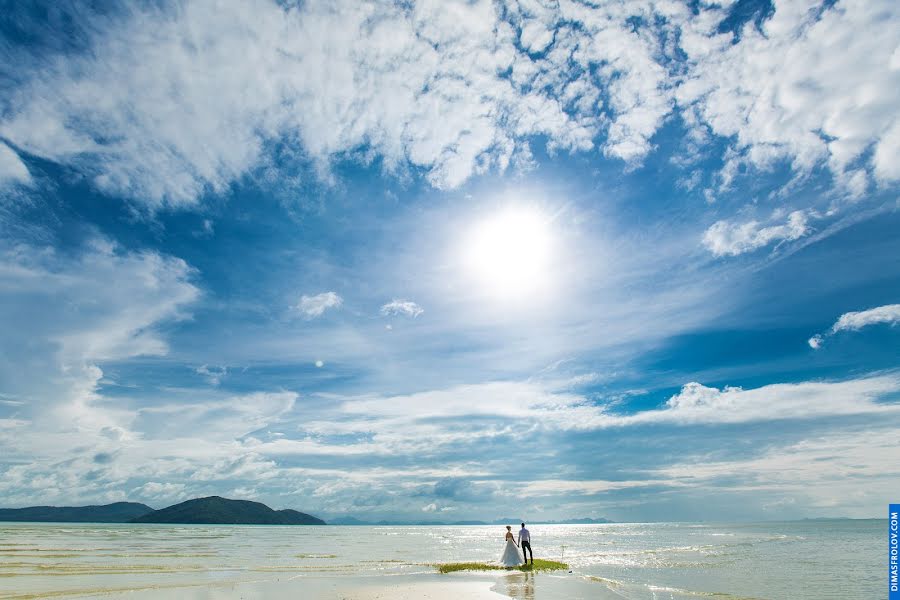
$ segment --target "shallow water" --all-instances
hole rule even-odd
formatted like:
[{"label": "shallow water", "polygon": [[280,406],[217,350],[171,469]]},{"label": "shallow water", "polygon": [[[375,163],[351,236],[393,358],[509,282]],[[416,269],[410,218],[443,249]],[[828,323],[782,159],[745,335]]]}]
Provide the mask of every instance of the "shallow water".
[{"label": "shallow water", "polygon": [[[434,573],[433,562],[496,561],[503,550],[503,527],[491,526],[424,527],[321,527],[0,523],[0,599],[60,596],[113,591],[293,579],[313,576],[349,578]],[[536,557],[563,560],[571,565],[574,577],[589,581],[626,599],[677,598],[715,594],[725,598],[870,599],[884,596],[883,558],[884,522],[879,520],[845,520],[747,524],[682,524],[530,525]],[[503,592],[515,598],[521,595],[513,585]]]}]

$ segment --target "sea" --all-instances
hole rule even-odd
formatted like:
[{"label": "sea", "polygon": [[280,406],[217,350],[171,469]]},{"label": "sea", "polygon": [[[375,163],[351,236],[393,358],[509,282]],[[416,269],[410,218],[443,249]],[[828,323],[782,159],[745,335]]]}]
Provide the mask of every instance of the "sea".
[{"label": "sea", "polygon": [[[372,578],[434,574],[436,562],[496,561],[503,551],[503,526],[272,526],[0,523],[0,599],[63,598],[115,592],[306,578]],[[811,521],[749,523],[627,523],[584,525],[529,525],[536,557],[568,562],[571,570],[560,575],[596,585],[597,596],[644,600],[680,599],[697,597],[820,600],[828,598],[869,600],[887,597],[885,558],[885,520],[815,520]]]}]

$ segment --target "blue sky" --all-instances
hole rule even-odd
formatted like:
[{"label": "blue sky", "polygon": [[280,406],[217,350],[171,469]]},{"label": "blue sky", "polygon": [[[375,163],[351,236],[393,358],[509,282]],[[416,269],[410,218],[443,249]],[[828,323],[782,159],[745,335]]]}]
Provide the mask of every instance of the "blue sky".
[{"label": "blue sky", "polygon": [[894,2],[759,3],[405,2],[216,3],[200,1],[134,3],[111,11],[69,2],[13,6],[0,17],[0,324],[0,505],[14,506],[134,500],[158,507],[201,494],[251,498],[324,516],[430,520],[605,517],[617,520],[752,519],[879,515],[896,492],[900,461],[900,110],[900,14]]}]

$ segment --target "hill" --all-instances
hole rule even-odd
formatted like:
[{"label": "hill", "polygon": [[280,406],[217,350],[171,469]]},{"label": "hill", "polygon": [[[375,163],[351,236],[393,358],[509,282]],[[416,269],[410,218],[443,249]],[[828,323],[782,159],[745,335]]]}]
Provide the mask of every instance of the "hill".
[{"label": "hill", "polygon": [[[337,525],[382,526],[456,526],[479,525],[517,525],[522,521],[513,518],[499,519],[488,522],[476,520],[444,521],[408,520],[389,521],[385,520],[377,521],[367,521],[348,516],[342,516],[329,520],[330,524]],[[613,521],[603,518],[596,519],[590,518],[579,518],[575,519],[555,521],[542,520],[528,521],[529,525],[564,524],[596,524],[613,523]]]},{"label": "hill", "polygon": [[[559,525],[578,524],[604,524],[613,523],[615,522],[605,518],[572,518],[564,520],[554,520],[538,519],[526,521],[529,524]],[[523,522],[520,518],[504,518],[495,520],[491,524],[515,524]]]},{"label": "hill", "polygon": [[111,504],[75,507],[38,506],[13,509],[0,509],[0,521],[35,522],[78,522],[101,523],[120,523],[127,522],[153,512],[153,508],[140,503],[119,502]]},{"label": "hill", "polygon": [[243,500],[233,500],[214,496],[186,501],[133,519],[133,523],[221,524],[254,524],[277,525],[324,525],[325,522],[313,516],[290,509],[276,511],[261,503]]}]

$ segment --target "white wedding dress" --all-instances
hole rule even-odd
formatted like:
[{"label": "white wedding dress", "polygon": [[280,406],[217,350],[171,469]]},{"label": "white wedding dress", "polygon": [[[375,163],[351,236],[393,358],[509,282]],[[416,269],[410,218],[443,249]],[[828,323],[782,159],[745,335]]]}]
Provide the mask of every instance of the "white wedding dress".
[{"label": "white wedding dress", "polygon": [[524,564],[518,552],[518,548],[513,540],[507,540],[505,549],[501,558],[500,561],[501,566],[510,567],[515,567]]}]

